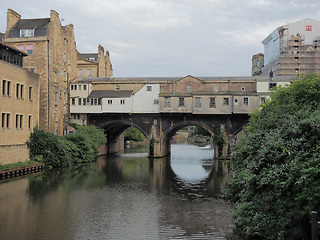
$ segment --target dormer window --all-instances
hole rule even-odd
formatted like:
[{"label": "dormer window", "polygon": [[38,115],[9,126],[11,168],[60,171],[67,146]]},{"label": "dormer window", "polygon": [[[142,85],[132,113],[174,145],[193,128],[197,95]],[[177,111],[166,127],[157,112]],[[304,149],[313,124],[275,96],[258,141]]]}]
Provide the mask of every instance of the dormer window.
[{"label": "dormer window", "polygon": [[21,29],[20,32],[20,37],[34,37],[34,29]]}]

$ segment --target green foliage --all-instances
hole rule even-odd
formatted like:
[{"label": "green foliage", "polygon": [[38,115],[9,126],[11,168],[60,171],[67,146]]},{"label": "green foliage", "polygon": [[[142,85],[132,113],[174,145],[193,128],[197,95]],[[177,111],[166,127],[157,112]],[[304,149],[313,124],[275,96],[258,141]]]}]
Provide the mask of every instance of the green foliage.
[{"label": "green foliage", "polygon": [[65,147],[61,138],[51,133],[40,130],[38,127],[35,127],[33,132],[31,133],[28,142],[27,140],[27,144],[29,151],[30,159],[40,158],[43,159],[45,166],[60,167],[66,166],[70,165],[71,161],[71,157],[69,152],[67,152]]},{"label": "green foliage", "polygon": [[48,167],[64,167],[74,163],[85,162],[89,162],[94,160],[97,154],[96,147],[106,142],[106,138],[103,131],[97,129],[93,126],[88,127],[80,126],[76,126],[77,132],[63,136],[58,136],[48,132],[43,131],[35,127],[33,132],[31,133],[27,144],[29,151],[30,159],[32,159],[43,162]]},{"label": "green foliage", "polygon": [[234,179],[229,183],[225,195],[227,199],[236,204],[233,214],[238,228],[242,230],[245,235],[256,239],[298,239],[307,238],[310,233],[310,211],[320,211],[320,97],[320,77],[315,75],[303,75],[295,82],[286,88],[278,88],[271,96],[271,100],[262,106],[261,110],[253,113],[246,129],[246,137],[237,145],[231,161],[234,174]]},{"label": "green foliage", "polygon": [[145,136],[137,129],[133,127],[131,127],[127,128],[124,132],[124,136],[125,140],[140,141],[141,141],[145,140]]},{"label": "green foliage", "polygon": [[86,126],[74,125],[72,126],[76,129],[77,133],[82,133],[87,136],[88,136],[91,144],[93,148],[95,148],[104,144],[106,144],[107,140],[103,130],[97,129],[94,125]]}]

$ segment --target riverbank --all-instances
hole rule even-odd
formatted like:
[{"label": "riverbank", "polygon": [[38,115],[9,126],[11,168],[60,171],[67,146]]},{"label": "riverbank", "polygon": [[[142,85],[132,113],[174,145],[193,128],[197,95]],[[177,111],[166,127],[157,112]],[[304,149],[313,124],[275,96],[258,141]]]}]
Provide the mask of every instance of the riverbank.
[{"label": "riverbank", "polygon": [[44,169],[44,164],[36,162],[27,162],[23,163],[18,163],[14,164],[2,165],[0,167],[0,181],[14,178],[25,175],[43,171]]}]

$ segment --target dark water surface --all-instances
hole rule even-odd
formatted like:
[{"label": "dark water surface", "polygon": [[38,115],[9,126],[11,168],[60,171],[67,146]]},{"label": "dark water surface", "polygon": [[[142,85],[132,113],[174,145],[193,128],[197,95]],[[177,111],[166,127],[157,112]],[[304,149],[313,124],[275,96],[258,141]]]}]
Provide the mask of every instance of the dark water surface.
[{"label": "dark water surface", "polygon": [[232,231],[232,217],[230,211],[230,205],[217,197],[230,177],[228,166],[228,161],[212,160],[213,154],[212,150],[188,145],[172,145],[172,152],[171,157],[151,160],[147,159],[146,148],[132,149],[123,154],[108,157],[104,156],[98,158],[97,162],[68,169],[43,173],[16,180],[0,183],[0,239],[111,239],[225,239]]}]

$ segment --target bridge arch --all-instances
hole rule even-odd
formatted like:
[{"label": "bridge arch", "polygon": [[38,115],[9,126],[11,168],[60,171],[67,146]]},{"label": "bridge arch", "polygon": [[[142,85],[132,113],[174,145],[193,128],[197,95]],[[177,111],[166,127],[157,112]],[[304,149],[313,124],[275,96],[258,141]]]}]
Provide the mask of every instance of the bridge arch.
[{"label": "bridge arch", "polygon": [[139,130],[145,137],[149,142],[150,138],[146,131],[138,125],[126,120],[115,120],[113,121],[107,121],[102,124],[97,127],[99,127],[104,130],[104,131],[107,136],[107,152],[110,153],[116,153],[122,150],[123,150],[124,144],[124,140],[122,136],[121,135],[127,128],[132,127],[133,127]]}]

